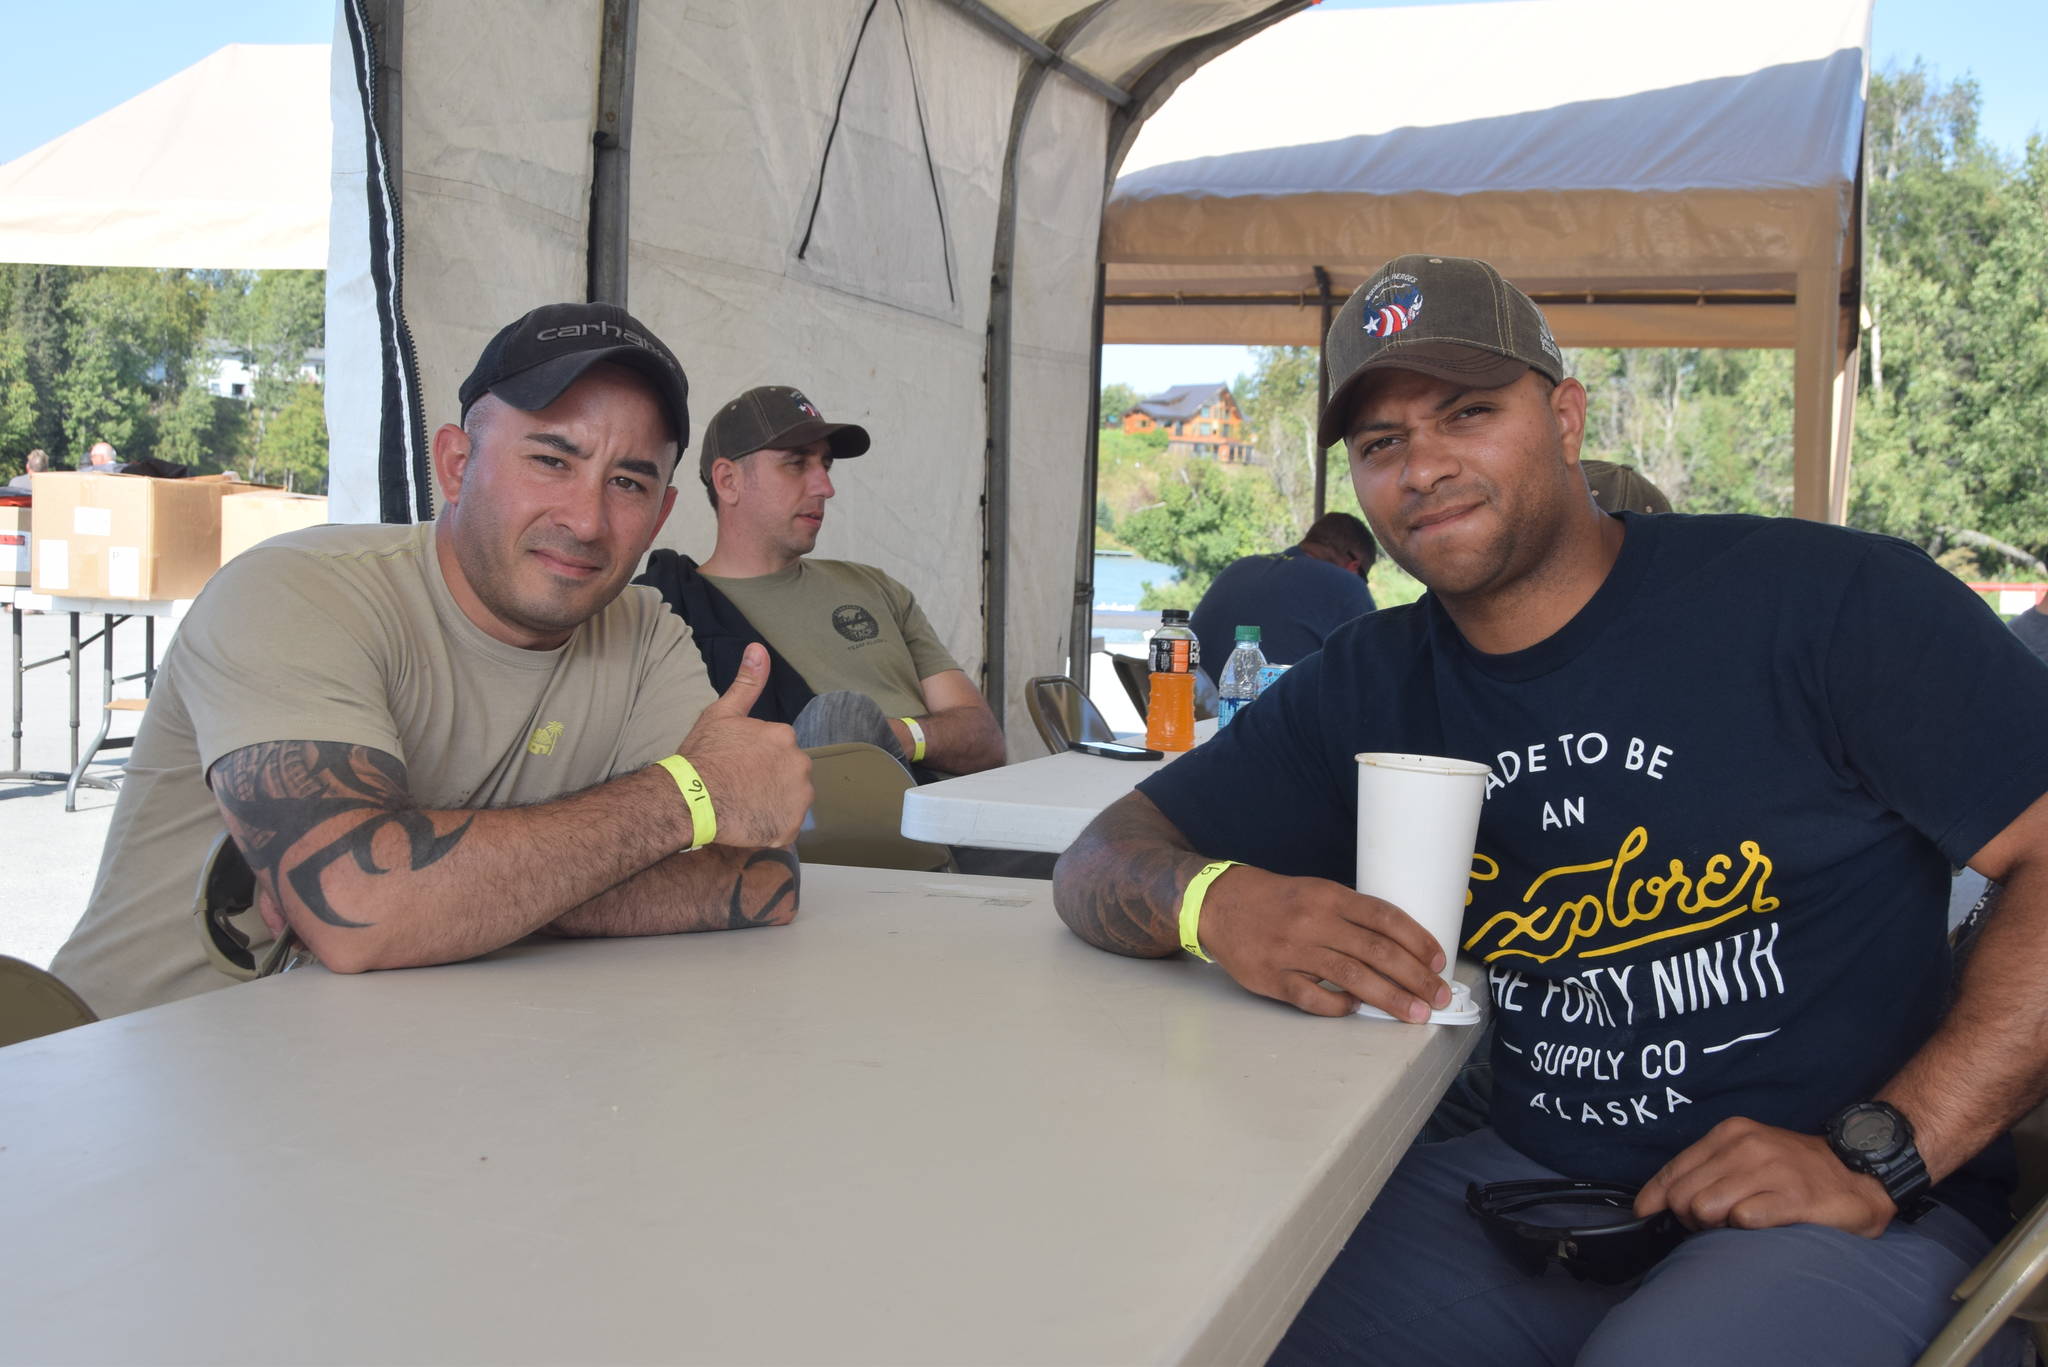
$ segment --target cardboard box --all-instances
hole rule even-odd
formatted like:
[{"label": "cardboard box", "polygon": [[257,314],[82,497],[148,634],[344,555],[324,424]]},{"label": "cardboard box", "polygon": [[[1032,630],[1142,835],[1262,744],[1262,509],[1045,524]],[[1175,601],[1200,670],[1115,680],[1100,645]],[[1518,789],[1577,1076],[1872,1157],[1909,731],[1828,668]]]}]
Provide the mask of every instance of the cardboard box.
[{"label": "cardboard box", "polygon": [[309,527],[323,525],[328,521],[328,502],[326,497],[262,490],[231,493],[221,504],[220,560],[225,564],[243,551],[275,536]]},{"label": "cardboard box", "polygon": [[30,584],[33,546],[31,532],[31,508],[18,506],[0,506],[0,585],[26,587]]},{"label": "cardboard box", "polygon": [[190,599],[220,564],[220,504],[230,490],[255,488],[218,478],[167,480],[138,476],[59,472],[34,475],[32,484],[36,531],[31,585],[36,593],[92,598],[150,600]]}]

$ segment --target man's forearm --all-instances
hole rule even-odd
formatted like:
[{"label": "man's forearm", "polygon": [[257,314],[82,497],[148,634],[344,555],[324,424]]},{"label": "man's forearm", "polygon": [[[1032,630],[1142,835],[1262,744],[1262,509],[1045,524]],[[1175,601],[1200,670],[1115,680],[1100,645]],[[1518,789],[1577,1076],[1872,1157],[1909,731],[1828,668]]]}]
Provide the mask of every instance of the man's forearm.
[{"label": "man's forearm", "polygon": [[564,936],[624,936],[664,934],[787,924],[798,912],[800,865],[793,851],[772,848],[749,850],[716,846],[670,855],[552,921],[545,929]]},{"label": "man's forearm", "polygon": [[1205,861],[1146,797],[1134,792],[1105,809],[1059,859],[1054,876],[1054,904],[1062,920],[1081,938],[1099,948],[1134,957],[1165,957],[1179,950],[1178,910],[1181,893]]},{"label": "man's forearm", "polygon": [[236,842],[288,921],[329,968],[350,971],[456,961],[509,943],[586,903],[692,841],[689,811],[668,774],[649,767],[561,799],[524,808],[453,811],[424,810],[409,804],[402,765],[376,750],[323,742],[284,742],[239,750],[216,763],[209,779]]},{"label": "man's forearm", "polygon": [[2048,1036],[2048,866],[2038,863],[2012,872],[1970,955],[1954,1005],[1933,1037],[1880,1093],[1911,1119],[1922,1158],[1935,1181],[1948,1175],[2035,1106],[2048,1091],[2048,1056],[2040,1045]]},{"label": "man's forearm", "polygon": [[1000,766],[1006,761],[1006,749],[1001,730],[986,706],[974,705],[943,709],[917,719],[926,734],[926,753],[923,766],[951,774],[967,774]]}]

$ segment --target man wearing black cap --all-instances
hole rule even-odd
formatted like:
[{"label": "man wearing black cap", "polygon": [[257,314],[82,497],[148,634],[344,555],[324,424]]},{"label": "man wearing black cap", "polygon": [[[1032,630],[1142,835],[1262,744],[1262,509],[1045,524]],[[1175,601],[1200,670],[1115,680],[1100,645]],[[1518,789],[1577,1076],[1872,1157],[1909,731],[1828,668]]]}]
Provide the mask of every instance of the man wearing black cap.
[{"label": "man wearing black cap", "polygon": [[[1484,964],[1497,1030],[1490,1126],[1409,1151],[1277,1349],[1273,1362],[1909,1362],[1951,1313],[1948,1294],[2005,1224],[2011,1156],[1998,1136],[2043,1095],[2048,990],[2048,677],[1962,584],[1904,542],[1785,518],[1610,515],[1594,507],[1578,457],[1587,406],[1535,304],[1481,261],[1407,255],[1379,270],[1336,315],[1325,346],[1336,388],[1320,420],[1323,442],[1345,441],[1360,503],[1383,549],[1431,590],[1421,601],[1351,622],[1218,735],[1106,811],[1061,860],[1054,899],[1066,924],[1094,945],[1138,958],[1201,953],[1250,990],[1329,1017],[1366,1003],[1413,1023],[1450,1004],[1445,949]],[[1491,767],[1459,945],[1438,946],[1399,908],[1352,891],[1360,752],[1448,755]],[[1546,1213],[1568,1227],[1674,1217],[1689,1236],[1658,1263],[1648,1226],[1538,1243],[1466,1214],[1467,1184],[1568,1179],[1641,1187],[1631,1211]],[[1952,994],[1944,919],[1951,867],[1968,863],[2007,890]],[[1619,1283],[1530,1274],[1524,1254],[1615,1274]]]},{"label": "man wearing black cap", "polygon": [[748,390],[722,408],[707,427],[700,453],[700,477],[719,523],[714,554],[700,566],[675,551],[656,551],[641,582],[653,586],[690,623],[714,685],[729,674],[746,644],[765,641],[773,660],[771,678],[755,708],[754,716],[792,722],[805,747],[861,740],[888,750],[921,777],[976,772],[1005,762],[1003,737],[983,697],[935,634],[909,589],[874,566],[812,557],[831,497],[833,465],[868,452],[870,437],[859,425],[828,422],[806,396],[792,387],[769,385]]},{"label": "man wearing black cap", "polygon": [[496,335],[461,389],[462,421],[433,433],[443,512],[424,526],[325,526],[274,538],[223,567],[197,599],[164,660],[117,805],[92,901],[53,967],[104,1017],[230,984],[230,963],[204,949],[192,912],[201,871],[224,836],[246,859],[261,917],[246,917],[251,964],[286,927],[330,969],[353,971],[463,960],[540,930],[567,935],[647,934],[786,922],[797,908],[792,841],[810,801],[809,765],[788,729],[746,716],[767,675],[765,652],[754,651],[722,698],[711,689],[687,632],[652,592],[622,589],[674,502],[673,471],[688,436],[685,376],[667,347],[616,306],[566,304],[537,309]]}]

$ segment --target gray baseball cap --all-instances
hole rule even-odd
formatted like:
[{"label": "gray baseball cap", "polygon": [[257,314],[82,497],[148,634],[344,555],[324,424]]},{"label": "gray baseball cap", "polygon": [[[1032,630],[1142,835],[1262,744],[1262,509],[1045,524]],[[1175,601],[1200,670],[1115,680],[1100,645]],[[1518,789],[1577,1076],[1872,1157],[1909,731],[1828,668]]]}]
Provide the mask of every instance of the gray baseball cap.
[{"label": "gray baseball cap", "polygon": [[760,449],[792,450],[820,440],[828,441],[833,460],[856,458],[869,450],[870,434],[858,424],[829,422],[802,392],[789,386],[765,385],[748,390],[726,404],[709,422],[700,451],[700,479],[708,488],[713,464],[720,459],[737,460]]},{"label": "gray baseball cap", "polygon": [[1564,377],[1562,357],[1542,313],[1532,301],[1483,260],[1412,253],[1389,261],[1351,295],[1333,320],[1324,345],[1333,388],[1319,420],[1318,440],[1325,448],[1343,439],[1366,379],[1373,371],[1396,368],[1418,371],[1449,382],[1490,389],[1511,383],[1532,368],[1556,383]]}]

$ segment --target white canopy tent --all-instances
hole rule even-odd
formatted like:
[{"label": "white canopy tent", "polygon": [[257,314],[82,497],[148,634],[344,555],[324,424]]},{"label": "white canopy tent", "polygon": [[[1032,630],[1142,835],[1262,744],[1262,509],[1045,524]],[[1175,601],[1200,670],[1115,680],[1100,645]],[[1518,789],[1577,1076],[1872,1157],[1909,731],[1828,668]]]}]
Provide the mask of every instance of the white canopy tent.
[{"label": "white canopy tent", "polygon": [[[1859,279],[1858,173],[1870,0],[1732,1],[1708,21],[1628,0],[1569,0],[1313,14],[1283,25],[1300,0],[340,0],[333,57],[334,207],[329,265],[329,411],[337,514],[399,521],[432,513],[427,426],[453,417],[457,381],[496,326],[549,299],[621,300],[674,345],[690,373],[699,417],[755,383],[798,384],[829,415],[869,426],[875,450],[843,469],[819,553],[874,562],[911,585],[966,668],[979,669],[1021,752],[1024,680],[1067,669],[1087,625],[1096,341],[1320,341],[1323,312],[1384,258],[1419,247],[1488,257],[1545,303],[1567,343],[1796,346],[1798,512],[1841,516]],[[706,555],[715,525],[686,462],[665,543]],[[1103,191],[1143,126],[1146,131],[1106,215]]]},{"label": "white canopy tent", "polygon": [[92,266],[243,269],[325,268],[328,242],[328,47],[313,45],[229,45],[176,75],[0,168],[0,261]]},{"label": "white canopy tent", "polygon": [[[1009,719],[1013,754],[1036,748],[1020,699],[1029,676],[1065,672],[1077,626],[1076,569],[1093,531],[1082,493],[1092,454],[1097,246],[1104,190],[1132,131],[1191,68],[1308,0],[432,0],[341,0],[334,51],[335,200],[329,282],[331,489],[339,516],[404,520],[431,513],[426,431],[454,415],[457,384],[493,329],[543,301],[591,297],[622,301],[672,345],[689,371],[697,423],[748,385],[794,383],[830,417],[865,423],[875,448],[841,469],[818,553],[873,562],[913,587],[938,632]],[[663,541],[702,558],[713,544],[713,518],[696,484],[693,446]]]},{"label": "white canopy tent", "polygon": [[1321,344],[1328,312],[1388,257],[1417,249],[1486,258],[1538,300],[1565,345],[1795,348],[1795,512],[1836,521],[1844,517],[1860,300],[1861,161],[1871,0],[1729,0],[1708,13],[1624,0],[1523,0],[1513,3],[1322,13],[1271,29],[1207,65],[1140,132],[1104,214],[1105,341]]}]

